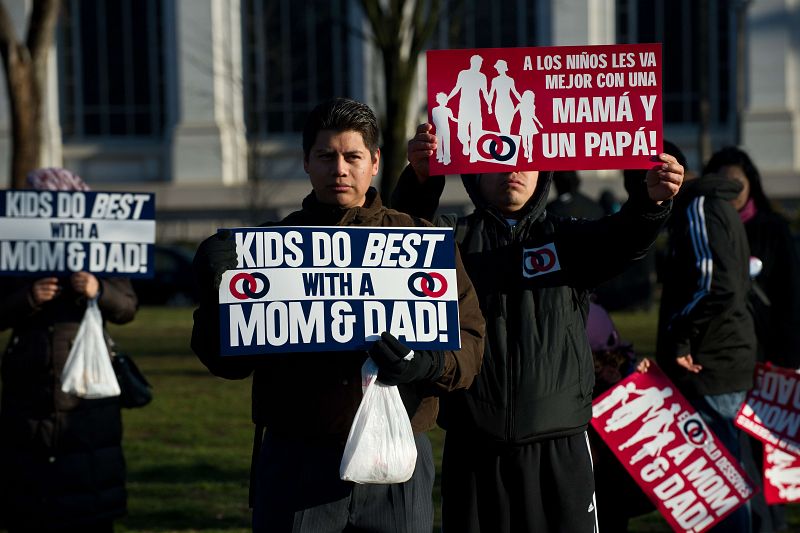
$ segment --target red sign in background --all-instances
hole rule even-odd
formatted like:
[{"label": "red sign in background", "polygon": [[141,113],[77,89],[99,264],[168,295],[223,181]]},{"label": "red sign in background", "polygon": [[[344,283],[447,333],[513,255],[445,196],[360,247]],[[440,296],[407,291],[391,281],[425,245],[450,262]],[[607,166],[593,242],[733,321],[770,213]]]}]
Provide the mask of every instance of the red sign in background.
[{"label": "red sign in background", "polygon": [[652,168],[651,158],[662,151],[661,44],[620,45],[434,50],[427,52],[428,112],[438,140],[438,148],[430,160],[430,174],[505,172],[513,170],[571,170]]},{"label": "red sign in background", "polygon": [[763,475],[765,500],[770,505],[800,501],[800,456],[768,444],[764,444]]},{"label": "red sign in background", "polygon": [[700,533],[710,528],[747,501],[754,493],[753,484],[736,461],[709,429],[700,416],[654,363],[646,373],[636,372],[596,399],[594,403],[592,425],[675,531]]},{"label": "red sign in background", "polygon": [[783,368],[757,362],[755,372],[754,387],[748,393],[746,399],[735,420],[735,424],[743,430],[766,444],[770,444],[795,454],[800,454],[800,375],[795,370]]},{"label": "red sign in background", "polygon": [[763,480],[765,499],[770,504],[800,501],[800,429],[800,375],[796,370],[774,366],[770,364],[757,363],[754,374],[754,387],[749,392],[735,420],[735,425],[764,443],[763,464]]}]

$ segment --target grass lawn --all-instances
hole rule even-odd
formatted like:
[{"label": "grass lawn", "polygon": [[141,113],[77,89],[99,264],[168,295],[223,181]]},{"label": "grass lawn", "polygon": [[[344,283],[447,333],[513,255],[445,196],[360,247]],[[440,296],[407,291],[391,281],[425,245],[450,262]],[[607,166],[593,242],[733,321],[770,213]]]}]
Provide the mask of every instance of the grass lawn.
[{"label": "grass lawn", "polygon": [[[190,351],[189,342],[192,321],[190,308],[142,308],[132,324],[108,327],[120,349],[131,354],[154,387],[154,401],[146,408],[124,411],[125,435],[124,446],[128,465],[129,515],[118,523],[116,530],[129,532],[204,531],[249,532],[250,518],[247,503],[250,460],[253,432],[250,416],[250,381],[228,381],[212,377]],[[614,318],[623,338],[631,341],[639,354],[652,356],[655,337],[655,311],[615,314]],[[655,513],[634,520],[630,529],[634,532],[664,532],[671,531],[659,514]],[[440,463],[443,432],[437,430],[431,434],[438,468]],[[792,526],[800,530],[800,514],[791,508]],[[435,502],[439,501],[437,480]],[[7,334],[0,338],[4,346]]]}]

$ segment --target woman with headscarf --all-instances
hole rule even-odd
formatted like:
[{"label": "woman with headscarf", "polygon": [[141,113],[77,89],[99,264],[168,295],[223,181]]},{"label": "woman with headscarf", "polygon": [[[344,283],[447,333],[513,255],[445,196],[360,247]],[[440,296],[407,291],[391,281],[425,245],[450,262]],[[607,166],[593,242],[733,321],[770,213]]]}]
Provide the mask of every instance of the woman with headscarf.
[{"label": "woman with headscarf", "polygon": [[[9,343],[1,362],[2,398],[0,404],[0,524],[11,532],[112,532],[113,521],[126,513],[125,466],[121,445],[122,427],[119,397],[88,400],[67,394],[61,391],[61,374],[89,300],[95,298],[104,319],[121,325],[133,319],[138,301],[128,279],[100,278],[82,270],[65,277],[48,276],[40,278],[0,278],[0,331],[13,328]],[[28,174],[28,185],[35,190],[85,191],[89,189],[80,177],[64,169],[40,169]]]}]

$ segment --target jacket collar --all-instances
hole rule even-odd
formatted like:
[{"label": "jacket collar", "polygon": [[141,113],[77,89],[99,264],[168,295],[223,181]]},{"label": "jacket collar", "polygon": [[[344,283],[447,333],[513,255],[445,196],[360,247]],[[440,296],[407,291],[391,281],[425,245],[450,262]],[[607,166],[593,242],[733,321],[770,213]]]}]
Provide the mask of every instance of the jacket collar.
[{"label": "jacket collar", "polygon": [[313,220],[313,224],[327,226],[341,225],[349,220],[358,218],[364,220],[369,220],[376,217],[383,208],[380,196],[374,187],[370,187],[367,192],[364,206],[348,208],[343,208],[338,206],[320,203],[313,191],[305,197],[302,203],[302,212]]}]

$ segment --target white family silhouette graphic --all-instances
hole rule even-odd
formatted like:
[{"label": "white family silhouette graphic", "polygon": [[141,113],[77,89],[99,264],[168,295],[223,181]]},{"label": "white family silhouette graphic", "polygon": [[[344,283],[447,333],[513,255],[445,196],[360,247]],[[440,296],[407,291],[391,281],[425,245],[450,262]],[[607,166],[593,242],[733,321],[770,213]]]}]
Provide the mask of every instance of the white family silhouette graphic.
[{"label": "white family silhouette graphic", "polygon": [[593,417],[599,417],[619,404],[607,420],[604,428],[606,432],[614,432],[626,427],[636,420],[642,418],[642,426],[628,439],[617,448],[622,450],[649,439],[631,458],[630,464],[634,464],[647,456],[656,457],[666,445],[674,440],[676,436],[673,432],[668,430],[672,425],[681,409],[679,403],[673,403],[668,407],[664,406],[666,399],[673,395],[672,387],[637,389],[635,383],[630,382],[625,385],[614,388],[608,396],[593,406]]},{"label": "white family silhouette graphic", "polygon": [[795,466],[791,466],[796,459],[794,455],[785,452],[775,447],[768,447],[768,461],[773,465],[765,469],[764,475],[778,490],[780,497],[789,500],[797,500],[800,496],[800,467]]},{"label": "white family silhouette graphic", "polygon": [[[516,89],[514,79],[507,75],[508,67],[506,60],[497,60],[494,67],[498,74],[492,79],[490,88],[487,89],[487,78],[481,71],[483,60],[481,55],[473,55],[470,59],[470,68],[460,71],[456,83],[448,95],[442,91],[436,94],[436,105],[431,112],[438,143],[436,156],[438,162],[448,166],[451,161],[451,121],[457,124],[457,137],[462,147],[462,155],[470,157],[470,162],[485,160],[485,156],[480,155],[503,149],[498,146],[488,146],[497,141],[497,135],[505,136],[505,142],[516,143],[508,149],[514,149],[513,157],[503,161],[515,162],[518,148],[511,130],[514,117],[519,114],[520,122],[517,134],[521,140],[524,156],[530,163],[533,159],[533,138],[543,127],[536,115],[535,96],[533,91],[527,90],[520,94]],[[481,98],[486,102],[488,114],[494,113],[498,126],[498,132],[484,131]],[[459,92],[458,109],[457,118],[447,103]],[[485,133],[492,133],[485,142],[487,146],[478,147]]]}]

